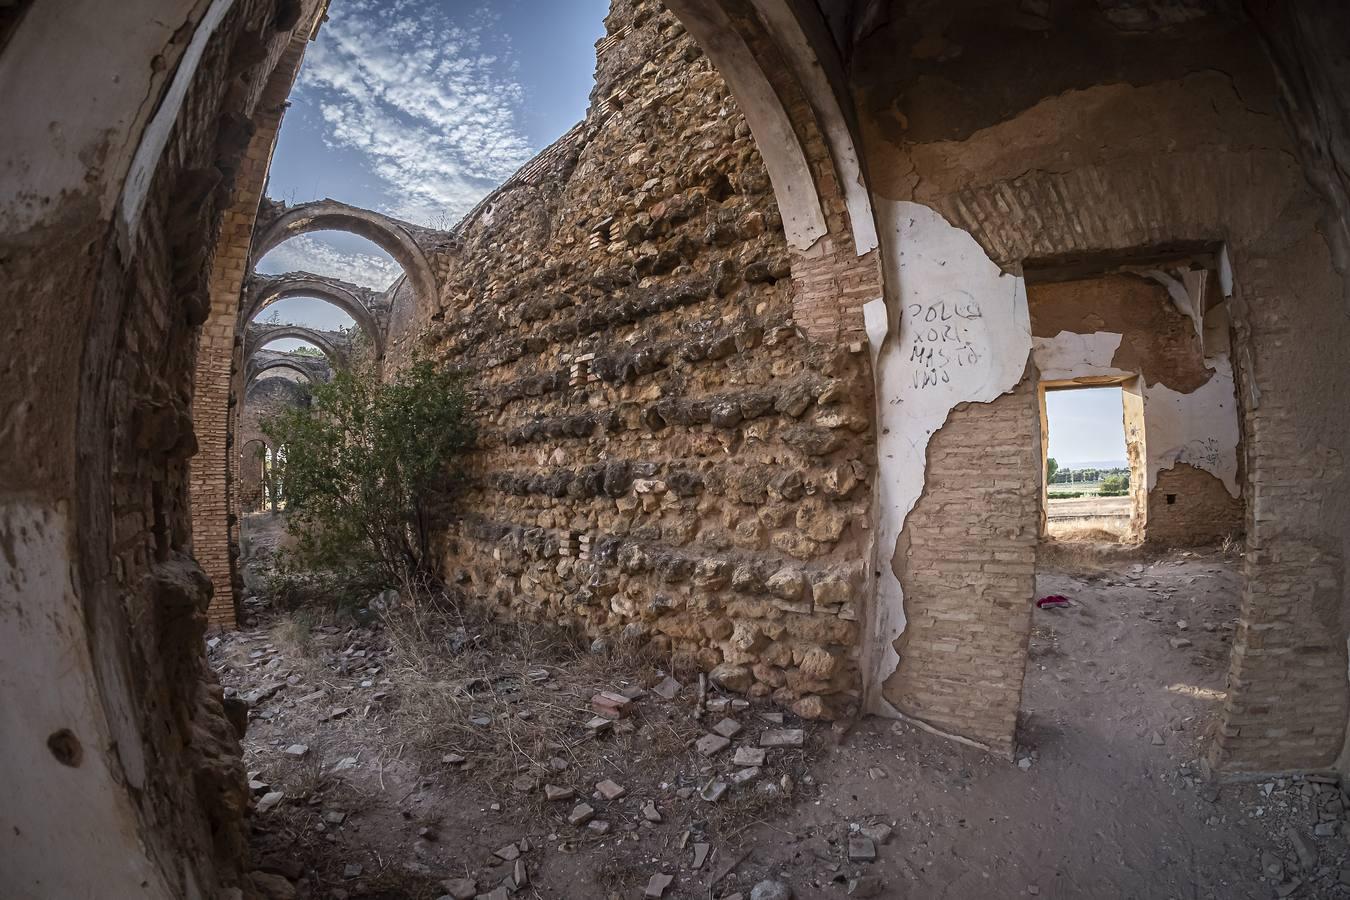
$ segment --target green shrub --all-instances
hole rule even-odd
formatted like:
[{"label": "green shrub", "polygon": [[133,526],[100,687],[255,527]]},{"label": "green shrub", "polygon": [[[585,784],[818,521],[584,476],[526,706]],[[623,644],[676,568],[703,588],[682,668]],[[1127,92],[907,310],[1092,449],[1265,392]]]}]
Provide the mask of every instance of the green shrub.
[{"label": "green shrub", "polygon": [[296,538],[287,562],[321,580],[331,577],[359,591],[437,580],[430,561],[431,529],[462,483],[461,457],[475,436],[461,379],[419,360],[390,382],[381,382],[375,374],[339,371],[331,382],[314,386],[311,406],[288,409],[262,423],[264,432],[283,453],[283,480],[289,515],[286,528]]},{"label": "green shrub", "polygon": [[1107,475],[1102,481],[1099,491],[1102,496],[1114,496],[1123,495],[1128,489],[1128,475],[1120,474]]}]

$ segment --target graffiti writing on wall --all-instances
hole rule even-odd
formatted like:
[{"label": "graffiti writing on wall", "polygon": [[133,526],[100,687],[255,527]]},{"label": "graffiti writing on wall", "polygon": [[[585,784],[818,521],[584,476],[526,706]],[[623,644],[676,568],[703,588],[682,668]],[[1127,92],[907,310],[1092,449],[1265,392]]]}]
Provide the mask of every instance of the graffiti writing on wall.
[{"label": "graffiti writing on wall", "polygon": [[1213,471],[1218,468],[1221,449],[1218,440],[1213,438],[1192,439],[1181,448],[1177,455],[1177,461]]},{"label": "graffiti writing on wall", "polygon": [[962,291],[928,303],[912,303],[907,306],[906,313],[910,335],[910,358],[913,388],[922,389],[950,383],[954,370],[975,367],[981,360],[982,329],[974,327],[983,316],[979,303]]}]

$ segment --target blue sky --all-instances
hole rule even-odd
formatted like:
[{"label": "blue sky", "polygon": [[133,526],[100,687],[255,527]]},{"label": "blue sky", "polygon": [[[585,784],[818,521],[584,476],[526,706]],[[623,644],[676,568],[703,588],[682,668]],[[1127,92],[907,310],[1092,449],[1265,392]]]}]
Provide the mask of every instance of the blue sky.
[{"label": "blue sky", "polygon": [[1049,437],[1048,456],[1055,458],[1062,468],[1077,464],[1111,462],[1125,463],[1126,458],[1121,389],[1117,387],[1048,391],[1046,397]]},{"label": "blue sky", "polygon": [[[328,20],[307,53],[283,123],[269,178],[268,196],[291,203],[330,197],[423,225],[448,229],[505,178],[584,117],[593,83],[595,42],[603,36],[609,0],[333,0]],[[328,232],[291,239],[259,262],[258,271],[273,273],[304,269],[384,290],[399,274],[398,266],[373,244],[354,236]],[[275,304],[282,320],[328,328],[350,324],[350,319],[321,301],[294,299]],[[276,342],[283,349],[296,342]]]}]

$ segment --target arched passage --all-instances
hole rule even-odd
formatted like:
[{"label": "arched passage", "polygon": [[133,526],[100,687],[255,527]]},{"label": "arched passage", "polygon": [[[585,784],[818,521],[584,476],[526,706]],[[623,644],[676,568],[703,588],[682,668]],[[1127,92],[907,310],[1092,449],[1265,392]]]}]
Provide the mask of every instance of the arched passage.
[{"label": "arched passage", "polygon": [[[185,461],[197,436],[208,463],[222,452],[237,304],[259,195],[289,82],[320,12],[318,3],[286,4],[285,25],[276,4],[243,0],[193,5],[146,0],[129,12],[86,1],[74,7],[84,27],[68,28],[71,5],[29,4],[0,56],[0,81],[26,86],[0,96],[0,117],[11,126],[0,167],[19,189],[0,194],[0,225],[11,265],[0,346],[34,365],[0,381],[0,404],[17,424],[1,430],[8,594],[22,601],[0,605],[1,660],[17,663],[18,679],[5,679],[0,755],[25,771],[0,816],[11,841],[6,874],[25,891],[35,884],[59,895],[190,896],[238,891],[248,798],[228,725],[201,661],[201,614],[209,589],[188,552],[211,564],[218,596],[229,594],[227,490],[206,491],[201,509],[221,522],[214,540],[187,527]],[[1250,401],[1261,404],[1253,459],[1264,521],[1247,565],[1263,582],[1247,589],[1244,668],[1235,675],[1231,714],[1238,717],[1226,751],[1247,767],[1283,768],[1321,765],[1343,736],[1344,709],[1335,705],[1310,722],[1302,695],[1344,697],[1344,425],[1333,404],[1340,397],[1344,324],[1325,309],[1338,290],[1313,231],[1303,172],[1286,168],[1289,203],[1248,203],[1258,221],[1246,233],[1290,241],[1265,255],[1253,239],[1242,246],[1254,275],[1240,290],[1254,337]],[[1245,166],[1202,190],[1223,153],[1208,146],[1189,169],[1183,146],[1164,153],[1177,161],[1176,181],[1159,191],[1153,165],[1118,165],[1106,154],[1029,169],[1023,162],[977,180],[939,158],[924,180],[927,202],[947,207],[919,223],[943,240],[955,220],[998,244],[998,226],[1064,208],[1062,184],[1073,186],[1107,250],[1135,234],[1106,231],[1131,217],[1099,214],[1103,183],[1112,197],[1187,199],[1177,219],[1222,202],[1263,167]],[[793,265],[803,330],[819,336],[878,288],[876,276],[843,265],[858,229],[831,218],[848,204],[826,186],[843,169],[825,147],[792,65],[774,66],[741,2],[720,6],[775,93],[742,92],[734,68],[726,73],[736,94],[782,105],[807,165],[789,164],[779,192],[815,189],[828,231]],[[982,160],[1003,160],[1012,138],[1047,134],[1005,118],[977,130]],[[1082,249],[1077,236],[1036,227],[1004,262]],[[74,768],[47,751],[55,728],[82,739],[83,764]],[[205,309],[191,418],[184,407]],[[912,237],[922,193],[896,219]],[[1267,211],[1285,209],[1306,217],[1270,228]],[[1071,102],[1094,91],[1066,88],[1046,103]],[[88,848],[76,867],[53,847]],[[980,65],[969,53],[925,65]],[[1196,106],[1239,125],[1245,113]],[[951,255],[979,252],[965,233]],[[70,266],[72,246],[85,249],[88,264]],[[1294,118],[1302,125],[1320,114],[1311,103]],[[1177,232],[1161,228],[1141,235],[1150,243]],[[1204,221],[1195,236],[1230,233]],[[1307,681],[1310,655],[1324,676]],[[945,189],[939,181],[950,172],[964,181]],[[260,61],[282,59],[274,79]],[[58,145],[49,135],[72,119]],[[1277,140],[1268,156],[1290,157]],[[1292,755],[1282,737],[1297,734]]]},{"label": "arched passage", "polygon": [[337,345],[332,338],[340,336],[301,325],[253,325],[247,333],[244,351],[244,361],[246,365],[258,352],[263,350],[274,341],[291,338],[308,342],[324,353],[330,365],[335,369],[345,368],[348,361],[345,349]]},{"label": "arched passage", "polygon": [[415,227],[372,211],[358,208],[329,198],[299,205],[284,211],[257,235],[250,256],[253,265],[281,243],[296,236],[325,230],[342,231],[357,235],[373,242],[400,264],[420,303],[433,306],[437,303],[438,291],[436,278],[425,252],[412,234]]},{"label": "arched passage", "polygon": [[273,303],[292,298],[315,298],[329,303],[351,316],[374,346],[377,358],[383,356],[384,344],[383,328],[369,305],[370,300],[359,295],[359,288],[339,281],[308,273],[290,273],[276,277],[255,276],[250,285],[247,299],[240,315],[244,323],[251,322]]},{"label": "arched passage", "polygon": [[247,513],[258,511],[263,507],[264,497],[265,455],[267,451],[267,444],[259,438],[244,442],[239,453],[239,492],[241,512]]},{"label": "arched passage", "polygon": [[253,384],[266,372],[283,369],[299,374],[312,383],[319,382],[325,380],[323,376],[326,367],[321,364],[317,366],[312,364],[301,362],[299,358],[279,355],[270,358],[260,359],[255,355],[247,368],[245,381],[246,387]]}]

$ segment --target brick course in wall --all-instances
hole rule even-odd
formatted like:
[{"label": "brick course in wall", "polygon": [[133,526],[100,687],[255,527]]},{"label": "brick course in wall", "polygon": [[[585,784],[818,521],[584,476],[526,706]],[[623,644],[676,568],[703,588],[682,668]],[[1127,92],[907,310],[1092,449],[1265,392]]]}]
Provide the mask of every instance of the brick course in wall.
[{"label": "brick course in wall", "polygon": [[192,413],[199,448],[190,465],[189,488],[191,497],[193,554],[215,587],[207,618],[211,627],[234,627],[237,613],[235,579],[238,503],[232,496],[232,481],[237,475],[237,453],[233,451],[234,402],[240,388],[236,366],[239,305],[248,267],[254,224],[284,112],[284,104],[303,56],[309,35],[299,35],[277,61],[275,77],[264,91],[253,119],[254,130],[237,173],[230,205],[225,214],[209,277],[210,311],[201,331],[195,368]]},{"label": "brick course in wall", "polygon": [[1002,754],[1012,755],[1030,630],[1040,512],[1040,446],[1039,403],[1034,377],[1028,377],[1012,392],[990,403],[959,405],[929,443],[925,491],[907,518],[893,564],[904,590],[905,630],[897,644],[900,665],[884,686],[884,695],[898,709],[944,731],[975,740]]}]

